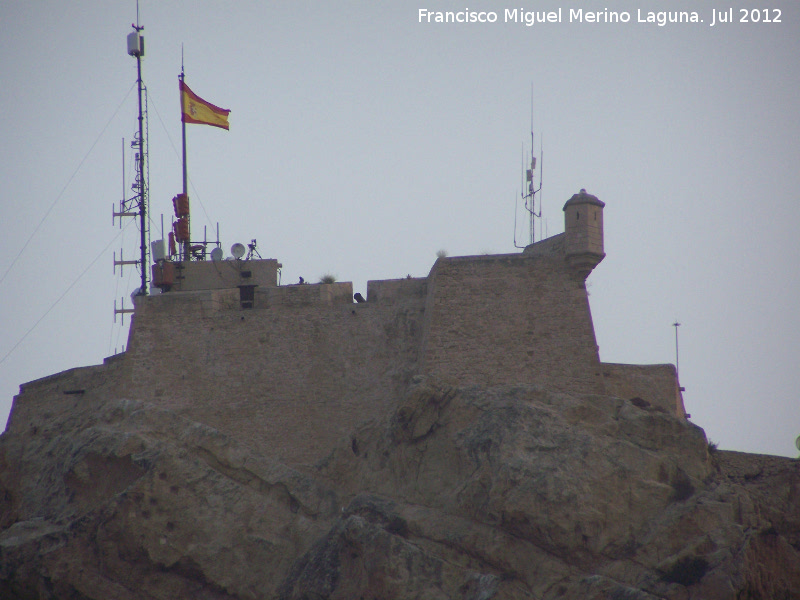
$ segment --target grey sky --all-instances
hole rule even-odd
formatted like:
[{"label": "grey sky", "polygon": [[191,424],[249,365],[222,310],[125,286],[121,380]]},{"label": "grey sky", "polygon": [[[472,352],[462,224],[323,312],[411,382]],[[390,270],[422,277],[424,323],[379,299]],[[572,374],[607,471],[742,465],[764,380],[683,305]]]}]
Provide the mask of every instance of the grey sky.
[{"label": "grey sky", "polygon": [[[440,247],[455,255],[513,251],[514,200],[520,189],[521,148],[529,145],[530,91],[533,83],[534,130],[544,136],[544,213],[548,235],[563,231],[562,204],[582,186],[605,202],[606,258],[589,279],[590,302],[603,361],[649,363],[675,362],[674,320],[680,320],[680,367],[688,413],[721,448],[795,456],[794,439],[800,432],[800,314],[797,309],[800,166],[800,3],[781,1],[752,7],[781,10],[781,23],[711,24],[712,1],[496,2],[189,2],[140,0],[146,43],[144,74],[150,97],[150,186],[155,240],[162,212],[169,223],[172,196],[181,189],[178,81],[183,42],[187,83],[204,99],[231,110],[231,131],[190,125],[188,135],[194,233],[220,225],[223,247],[257,238],[261,255],[282,261],[284,284],[332,272],[364,294],[367,280],[427,274]],[[0,286],[0,360],[41,320],[0,366],[0,420],[4,421],[19,384],[72,367],[98,363],[125,343],[128,329],[112,322],[113,299],[127,298],[138,282],[135,268],[112,276],[112,251],[134,257],[138,247],[135,224],[121,234],[111,223],[111,207],[122,194],[121,139],[129,141],[136,127],[135,60],[126,54],[125,38],[135,17],[135,2],[10,1],[0,4],[0,129],[1,277],[57,198],[55,206]],[[498,12],[497,24],[420,24],[417,10],[465,10]],[[637,10],[696,10],[705,23],[654,25],[637,23]],[[562,11],[564,22],[532,25],[502,23],[505,8]],[[631,12],[628,24],[568,22],[569,8]],[[520,222],[517,239],[528,237]]]}]

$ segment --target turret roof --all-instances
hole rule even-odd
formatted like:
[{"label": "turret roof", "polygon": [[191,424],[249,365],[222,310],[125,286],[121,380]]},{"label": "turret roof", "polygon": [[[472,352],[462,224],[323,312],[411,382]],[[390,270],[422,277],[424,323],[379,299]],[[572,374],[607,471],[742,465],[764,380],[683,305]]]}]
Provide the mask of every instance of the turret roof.
[{"label": "turret roof", "polygon": [[606,205],[595,196],[587,193],[585,189],[581,189],[579,193],[572,196],[565,204],[563,210],[565,210],[568,206],[576,204],[591,204],[596,205],[602,208]]}]

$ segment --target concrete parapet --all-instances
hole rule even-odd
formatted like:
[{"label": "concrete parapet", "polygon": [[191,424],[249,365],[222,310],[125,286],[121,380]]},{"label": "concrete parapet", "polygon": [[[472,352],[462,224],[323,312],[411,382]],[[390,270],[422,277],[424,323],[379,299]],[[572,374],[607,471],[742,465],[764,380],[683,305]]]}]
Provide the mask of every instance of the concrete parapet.
[{"label": "concrete parapet", "polygon": [[257,288],[256,293],[256,300],[253,308],[265,308],[281,306],[306,306],[320,304],[353,304],[353,289],[352,282],[337,282],[329,284],[301,284],[268,288]]},{"label": "concrete parapet", "polygon": [[73,411],[78,403],[87,397],[97,398],[101,391],[113,386],[118,382],[122,369],[124,353],[111,360],[107,359],[104,364],[73,368],[20,385],[20,393],[15,397],[6,427],[8,431],[20,432],[31,427],[39,429],[47,427],[47,421],[56,415]]},{"label": "concrete parapet", "polygon": [[601,368],[606,394],[612,396],[623,398],[629,400],[638,398],[653,406],[680,417],[686,416],[682,395],[679,388],[675,366],[670,364],[644,365],[637,365],[610,363],[601,363]]},{"label": "concrete parapet", "polygon": [[367,282],[367,302],[373,302],[390,303],[407,300],[417,300],[424,302],[427,292],[428,277],[424,278],[411,278],[384,280],[372,280]]},{"label": "concrete parapet", "polygon": [[231,310],[244,308],[261,309],[280,307],[291,307],[338,304],[353,304],[352,282],[338,282],[330,284],[313,284],[265,287],[254,287],[252,303],[244,307],[242,289],[249,287],[245,285],[224,289],[199,290],[188,292],[159,294],[146,297],[137,297],[134,302],[146,303],[165,308],[179,305],[190,311],[195,310],[195,305],[205,311]]},{"label": "concrete parapet", "polygon": [[523,250],[523,254],[530,255],[564,255],[565,251],[566,233],[562,233],[529,245]]},{"label": "concrete parapet", "polygon": [[789,479],[793,476],[797,482],[797,475],[800,470],[800,462],[796,459],[780,456],[762,455],[733,451],[718,450],[715,456],[716,462],[725,476],[735,481],[750,481],[761,479],[762,481],[783,476]]},{"label": "concrete parapet", "polygon": [[175,280],[171,287],[172,291],[188,291],[233,288],[242,285],[252,285],[262,287],[275,287],[277,283],[277,273],[280,263],[275,259],[206,261],[175,261],[174,266]]},{"label": "concrete parapet", "polygon": [[429,276],[422,355],[423,374],[446,382],[461,385],[503,385],[519,383],[533,383],[557,390],[584,393],[600,393],[603,385],[599,378],[599,359],[586,291],[582,281],[577,281],[567,267],[562,254],[517,254],[444,258],[437,260]]}]

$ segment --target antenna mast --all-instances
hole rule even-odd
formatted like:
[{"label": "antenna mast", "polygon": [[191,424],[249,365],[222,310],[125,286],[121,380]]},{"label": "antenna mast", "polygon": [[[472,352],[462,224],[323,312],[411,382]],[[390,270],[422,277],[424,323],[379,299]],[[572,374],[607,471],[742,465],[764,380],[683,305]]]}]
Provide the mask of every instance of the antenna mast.
[{"label": "antenna mast", "polygon": [[676,378],[678,381],[679,389],[681,392],[686,391],[684,387],[680,386],[679,365],[679,357],[678,334],[678,327],[682,325],[677,320],[672,324],[675,329],[675,342],[676,364]]},{"label": "antenna mast", "polygon": [[138,2],[137,3],[137,23],[132,25],[134,31],[127,36],[128,54],[135,57],[137,62],[138,112],[138,134],[130,144],[136,151],[137,173],[132,187],[137,192],[138,200],[138,215],[140,219],[140,250],[141,284],[137,295],[147,295],[148,247],[147,239],[148,235],[147,218],[147,199],[148,193],[145,172],[146,174],[147,145],[144,126],[145,112],[143,101],[143,94],[146,89],[143,83],[141,61],[144,54],[144,38],[140,32],[145,28],[139,25]]},{"label": "antenna mast", "polygon": [[[521,198],[523,202],[525,211],[529,213],[529,244],[535,243],[535,218],[541,218],[541,195],[539,198],[539,209],[537,213],[536,208],[536,195],[542,190],[543,158],[543,148],[541,148],[541,152],[539,185],[536,189],[534,181],[537,161],[534,152],[533,111],[533,84],[531,90],[531,144],[530,163],[527,169],[523,166],[525,173],[525,180],[522,184]],[[515,208],[515,220],[514,243],[515,247],[519,248],[523,248],[526,246],[517,244],[516,235],[516,206]],[[540,145],[542,144],[540,135]]]},{"label": "antenna mast", "polygon": [[[140,258],[136,260],[125,260],[121,249],[119,261],[114,254],[114,273],[119,265],[121,277],[125,265],[139,265],[141,272],[141,283],[135,294],[141,296],[148,295],[148,225],[147,214],[148,186],[146,177],[147,143],[145,123],[146,109],[146,88],[143,83],[141,61],[144,54],[144,38],[140,32],[145,28],[139,25],[139,9],[137,0],[137,15],[136,24],[132,24],[134,31],[127,35],[127,53],[137,59],[138,111],[138,130],[130,144],[135,153],[136,170],[131,188],[136,195],[128,199],[125,189],[125,140],[122,140],[123,194],[118,211],[112,209],[112,224],[116,218],[120,218],[120,228],[122,228],[122,217],[140,217]],[[114,303],[114,318],[116,323],[116,315],[121,314],[124,322],[124,314],[135,312],[133,308],[125,308],[123,297],[120,309]]]}]

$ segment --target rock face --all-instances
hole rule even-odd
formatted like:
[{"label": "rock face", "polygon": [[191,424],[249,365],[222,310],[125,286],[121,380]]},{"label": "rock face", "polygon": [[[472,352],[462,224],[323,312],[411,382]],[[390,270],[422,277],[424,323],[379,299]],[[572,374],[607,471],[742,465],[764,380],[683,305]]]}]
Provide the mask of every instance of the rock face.
[{"label": "rock face", "polygon": [[194,598],[204,600],[284,599],[534,599],[574,598],[631,600],[666,599],[800,599],[800,461],[710,450],[703,430],[643,401],[548,391],[532,386],[457,389],[417,380],[382,418],[357,423],[323,460],[304,466],[290,466],[266,452],[258,453],[225,433],[154,404],[122,398],[89,395],[45,421],[10,430],[0,438],[0,597],[8,599],[106,600]]}]

